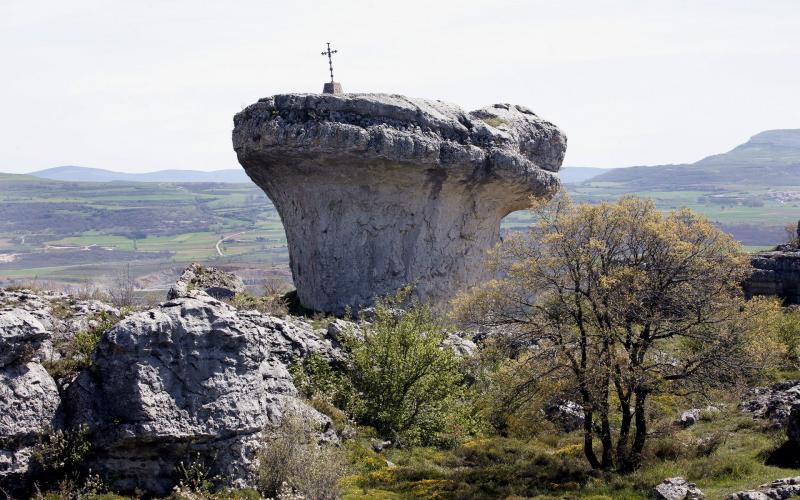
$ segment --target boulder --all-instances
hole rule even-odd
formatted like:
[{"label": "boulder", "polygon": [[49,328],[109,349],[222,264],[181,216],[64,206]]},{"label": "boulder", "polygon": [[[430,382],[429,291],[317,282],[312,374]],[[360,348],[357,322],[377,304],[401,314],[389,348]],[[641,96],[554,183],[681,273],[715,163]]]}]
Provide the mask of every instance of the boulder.
[{"label": "boulder", "polygon": [[33,362],[19,362],[0,368],[0,488],[8,492],[22,491],[28,487],[27,482],[34,466],[34,452],[41,436],[60,425],[60,415],[59,410],[60,400],[58,390],[54,381],[40,364]]},{"label": "boulder", "polygon": [[38,321],[47,333],[46,337],[39,343],[33,359],[38,361],[59,359],[62,354],[58,348],[70,341],[77,333],[96,326],[104,314],[119,317],[120,311],[116,308],[97,299],[80,299],[64,293],[41,290],[0,290],[0,313],[9,312],[16,314],[21,310],[26,312]]},{"label": "boulder", "polygon": [[782,500],[791,498],[800,497],[800,476],[775,480],[770,483],[759,486],[759,488],[755,490],[742,491],[734,493],[728,496],[728,500]]},{"label": "boulder", "polygon": [[176,283],[168,292],[167,299],[171,300],[180,297],[186,296],[190,290],[200,290],[217,299],[226,300],[234,298],[236,294],[246,291],[245,283],[236,275],[214,267],[206,267],[194,262],[183,272]]},{"label": "boulder", "polygon": [[91,367],[83,372],[67,390],[69,425],[87,425],[94,452],[87,466],[108,478],[115,489],[159,495],[167,494],[177,482],[176,466],[182,462],[201,462],[228,487],[251,487],[255,480],[253,467],[265,430],[278,425],[286,411],[298,412],[320,429],[320,439],[336,439],[329,419],[298,399],[290,374],[282,361],[285,355],[271,350],[280,334],[274,322],[256,321],[254,315],[240,314],[232,307],[196,290],[150,310],[129,316],[105,334],[95,353]]},{"label": "boulder", "polygon": [[477,345],[472,341],[464,336],[466,335],[462,333],[447,333],[447,334],[442,343],[443,346],[448,347],[459,357],[472,357],[475,353],[477,349]]},{"label": "boulder", "polygon": [[755,418],[769,421],[774,427],[782,427],[786,426],[793,406],[800,404],[800,380],[791,380],[777,383],[769,387],[758,387],[750,389],[740,405],[741,411],[752,414]]},{"label": "boulder", "polygon": [[584,416],[583,407],[578,403],[573,401],[562,399],[553,399],[545,407],[545,415],[547,419],[555,424],[565,432],[571,432],[583,428],[584,422]]},{"label": "boulder", "polygon": [[692,426],[697,423],[700,419],[700,409],[695,409],[683,411],[678,418],[676,423],[684,427],[688,427]]},{"label": "boulder", "polygon": [[676,421],[677,424],[683,427],[689,427],[694,425],[699,422],[703,413],[707,415],[717,414],[721,411],[717,407],[709,405],[704,409],[695,408],[683,411]]},{"label": "boulder", "polygon": [[658,500],[692,500],[705,498],[704,493],[693,483],[689,483],[682,477],[675,477],[666,479],[655,488],[654,496]]},{"label": "boulder", "polygon": [[42,342],[50,336],[41,322],[25,310],[19,308],[8,311],[0,311],[0,368],[24,358],[25,361],[30,360],[39,348]]},{"label": "boulder", "polygon": [[372,303],[374,297],[391,294],[405,284],[416,283],[415,293],[424,299],[439,301],[451,297],[457,290],[484,277],[483,255],[499,241],[500,220],[511,212],[529,207],[531,197],[549,197],[559,186],[555,172],[560,168],[566,149],[566,137],[558,128],[522,106],[499,104],[468,113],[448,103],[383,94],[285,94],[262,99],[234,116],[233,145],[239,160],[252,180],[266,192],[280,213],[287,235],[291,268],[300,303],[310,309],[342,314],[348,305],[353,312]]}]

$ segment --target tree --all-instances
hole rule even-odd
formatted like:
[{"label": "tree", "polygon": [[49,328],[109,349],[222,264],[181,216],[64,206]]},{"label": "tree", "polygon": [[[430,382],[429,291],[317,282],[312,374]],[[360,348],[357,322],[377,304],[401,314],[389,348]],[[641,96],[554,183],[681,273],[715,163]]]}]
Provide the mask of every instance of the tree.
[{"label": "tree", "polygon": [[[441,323],[437,322],[429,307],[415,300],[409,300],[410,289],[403,289],[393,298],[376,301],[374,322],[365,328],[363,341],[355,342],[352,355],[354,382],[361,395],[363,408],[359,411],[362,421],[375,427],[382,435],[405,439],[406,443],[430,443],[435,433],[442,430],[448,406],[458,393],[462,376],[459,371],[460,361],[451,349],[442,348],[443,336]],[[403,310],[399,309],[400,304],[406,305]]]},{"label": "tree", "polygon": [[[575,205],[562,193],[551,204],[534,208],[539,219],[528,232],[509,235],[490,255],[490,269],[499,277],[461,296],[455,303],[455,316],[468,324],[495,327],[515,342],[517,362],[522,359],[527,375],[514,394],[529,399],[533,391],[554,387],[580,402],[584,410],[583,451],[593,468],[628,470],[638,464],[647,438],[647,403],[650,396],[661,393],[686,393],[732,383],[748,372],[747,333],[741,318],[742,302],[740,284],[748,269],[737,243],[704,219],[686,209],[662,215],[651,202],[627,196],[614,203]],[[595,436],[600,440],[600,457],[595,450]]]}]

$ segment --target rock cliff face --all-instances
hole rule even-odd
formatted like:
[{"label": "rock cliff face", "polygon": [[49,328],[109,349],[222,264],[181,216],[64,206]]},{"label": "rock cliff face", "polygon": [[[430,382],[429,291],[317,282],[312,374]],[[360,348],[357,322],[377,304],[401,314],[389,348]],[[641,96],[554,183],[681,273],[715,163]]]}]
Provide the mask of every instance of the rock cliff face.
[{"label": "rock cliff face", "polygon": [[528,207],[531,197],[548,197],[558,186],[556,175],[566,151],[566,139],[559,129],[522,106],[499,104],[468,113],[448,103],[380,94],[320,95],[292,94],[266,98],[240,112],[234,119],[233,144],[245,172],[271,197],[285,225],[294,280],[301,303],[311,309],[341,313],[346,306],[367,306],[376,295],[387,294],[406,283],[417,283],[417,293],[426,299],[441,300],[481,277],[483,254],[499,240],[500,220],[510,212]]},{"label": "rock cliff face", "polygon": [[795,304],[800,304],[800,249],[786,249],[755,254],[751,259],[753,270],[752,274],[746,281],[744,286],[745,292],[748,297],[760,295],[779,297],[788,305]]}]

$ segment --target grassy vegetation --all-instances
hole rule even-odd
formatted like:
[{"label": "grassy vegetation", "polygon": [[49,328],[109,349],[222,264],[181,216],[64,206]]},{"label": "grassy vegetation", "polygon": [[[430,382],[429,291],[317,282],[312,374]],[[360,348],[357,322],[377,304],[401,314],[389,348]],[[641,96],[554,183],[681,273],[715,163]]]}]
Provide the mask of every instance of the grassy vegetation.
[{"label": "grassy vegetation", "polygon": [[365,438],[347,444],[347,451],[355,473],[343,479],[344,499],[426,498],[573,498],[642,499],[651,497],[653,488],[665,478],[681,475],[694,482],[712,499],[725,498],[729,493],[753,488],[770,480],[800,474],[800,465],[787,462],[774,463],[776,452],[785,440],[785,435],[762,428],[748,416],[742,415],[732,403],[715,420],[703,421],[688,429],[682,429],[673,423],[674,415],[665,415],[657,424],[660,436],[649,445],[647,460],[641,468],[629,474],[615,475],[593,472],[582,457],[580,433],[561,434],[543,427],[535,436],[517,437],[490,436],[471,439],[452,449],[418,448],[389,450],[382,453],[373,452]]}]

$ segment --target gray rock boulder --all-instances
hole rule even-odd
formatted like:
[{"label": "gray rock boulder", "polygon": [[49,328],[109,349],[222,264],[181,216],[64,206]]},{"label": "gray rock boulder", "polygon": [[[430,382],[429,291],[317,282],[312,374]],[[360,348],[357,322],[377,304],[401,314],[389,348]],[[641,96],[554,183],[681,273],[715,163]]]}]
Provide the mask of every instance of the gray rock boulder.
[{"label": "gray rock boulder", "polygon": [[693,483],[689,483],[682,477],[674,477],[663,480],[659,485],[655,487],[654,496],[657,500],[687,500],[704,499],[706,495]]},{"label": "gray rock boulder", "polygon": [[177,481],[176,467],[179,462],[200,461],[230,487],[252,486],[255,480],[253,467],[265,430],[278,425],[288,408],[295,414],[299,409],[306,419],[315,421],[323,439],[335,439],[329,419],[296,398],[296,391],[285,365],[277,354],[271,351],[271,338],[278,333],[268,322],[259,322],[200,291],[190,291],[187,296],[168,301],[156,308],[129,316],[106,334],[99,344],[90,368],[82,373],[67,390],[69,425],[88,425],[94,452],[89,467],[110,479],[114,487],[124,491],[138,490],[157,495],[167,494]]},{"label": "gray rock boulder", "polygon": [[217,299],[232,299],[237,294],[246,291],[245,283],[236,275],[214,267],[207,267],[193,262],[181,275],[176,283],[168,292],[167,299],[171,300],[180,297],[186,296],[190,290],[200,290]]},{"label": "gray rock boulder", "polygon": [[774,427],[782,427],[786,426],[793,406],[800,404],[800,380],[791,380],[777,383],[769,387],[758,387],[749,390],[739,407],[743,412],[750,413],[755,418],[769,421]]},{"label": "gray rock boulder", "polygon": [[34,462],[34,452],[40,437],[60,424],[60,415],[59,410],[60,400],[58,390],[54,381],[40,364],[32,362],[19,362],[0,368],[0,488],[8,492],[24,490]]},{"label": "gray rock boulder", "polygon": [[24,358],[26,362],[33,357],[43,341],[49,337],[49,333],[45,329],[41,322],[24,309],[15,309],[8,311],[0,311],[0,368]]},{"label": "gray rock boulder", "polygon": [[458,332],[460,333],[448,333],[442,343],[443,346],[452,349],[455,354],[460,357],[472,357],[475,353],[477,349],[477,345],[471,340],[467,338],[464,333]]},{"label": "gray rock boulder", "polygon": [[695,408],[682,412],[678,418],[676,423],[684,427],[688,427],[692,426],[697,423],[700,419],[700,409]]},{"label": "gray rock boulder", "polygon": [[583,407],[578,403],[573,401],[562,399],[554,399],[546,404],[544,410],[546,418],[565,432],[572,432],[582,428],[584,423],[584,416]]},{"label": "gray rock boulder", "polygon": [[528,207],[531,197],[548,197],[558,188],[557,172],[566,151],[566,138],[558,128],[522,106],[499,104],[468,113],[448,103],[382,94],[286,94],[262,99],[234,117],[233,144],[239,160],[252,180],[271,198],[283,220],[288,242],[291,267],[300,302],[307,308],[341,314],[348,305],[353,311],[370,304],[375,296],[391,294],[403,284],[416,283],[415,293],[425,299],[442,300],[482,278],[484,253],[499,240],[500,220],[510,212]]},{"label": "gray rock boulder", "polygon": [[37,351],[33,359],[38,361],[59,359],[62,354],[58,348],[70,341],[77,333],[96,326],[104,314],[119,317],[120,311],[107,303],[94,299],[82,299],[64,293],[39,290],[0,290],[0,313],[16,314],[21,309],[37,320],[47,333],[45,338],[37,344]]},{"label": "gray rock boulder", "polygon": [[682,412],[675,422],[682,427],[691,427],[700,421],[701,417],[704,413],[708,416],[719,413],[720,411],[717,407],[709,405],[705,409],[693,408]]},{"label": "gray rock boulder", "polygon": [[770,483],[759,486],[759,488],[755,490],[742,491],[734,493],[728,496],[728,500],[783,500],[791,498],[800,497],[800,476],[793,477],[775,480]]}]

